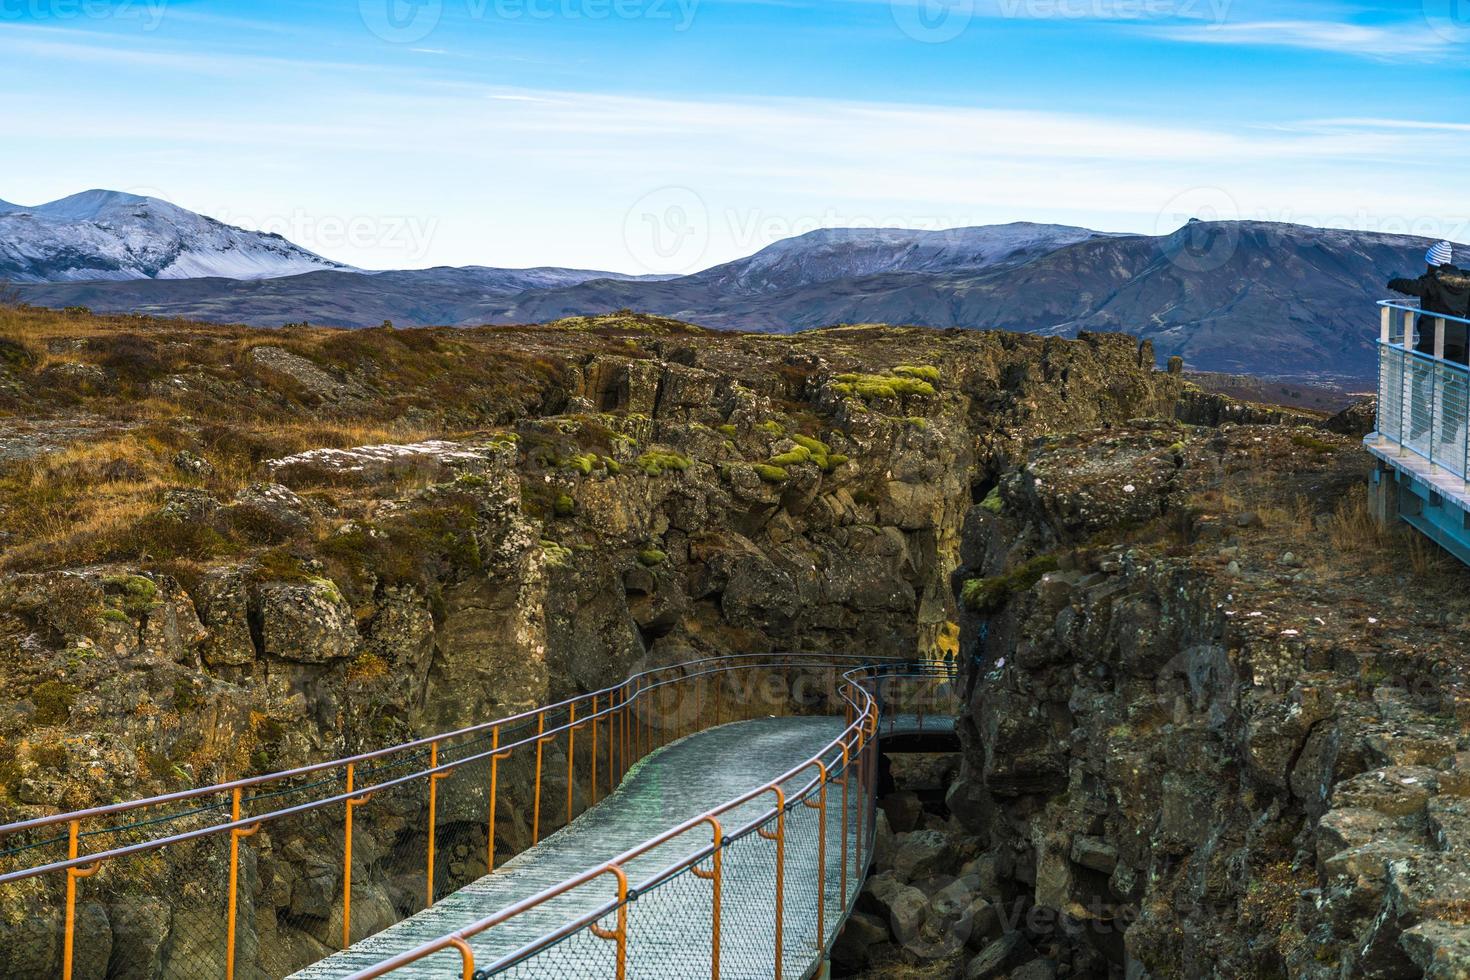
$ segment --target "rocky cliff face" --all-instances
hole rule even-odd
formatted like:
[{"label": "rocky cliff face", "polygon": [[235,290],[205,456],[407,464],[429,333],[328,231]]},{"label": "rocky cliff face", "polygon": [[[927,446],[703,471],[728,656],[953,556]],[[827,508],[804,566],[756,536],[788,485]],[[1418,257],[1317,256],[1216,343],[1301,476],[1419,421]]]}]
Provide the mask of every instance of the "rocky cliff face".
[{"label": "rocky cliff face", "polygon": [[[617,682],[637,667],[732,651],[854,649],[901,656],[953,647],[959,615],[951,589],[967,510],[1035,437],[1171,411],[1180,382],[1152,371],[1153,352],[1120,335],[1071,340],[881,328],[822,331],[793,339],[711,334],[668,321],[623,316],[526,330],[411,332],[254,331],[36,315],[9,320],[0,394],[16,417],[0,501],[8,518],[0,590],[0,677],[9,707],[0,716],[0,819],[13,819],[279,769],[464,725]],[[245,872],[254,914],[242,937],[247,958],[269,973],[320,955],[331,938],[332,872],[306,861],[267,861]],[[181,908],[156,908],[141,939],[127,931],[128,903],[88,906],[92,977],[108,975],[106,948],[141,942],[163,975],[183,975],[219,944]],[[50,898],[25,888],[0,894],[0,974],[44,975],[59,956],[55,937],[14,931]],[[412,886],[354,878],[366,921],[411,905]],[[484,844],[475,813],[458,848],[470,876]],[[501,847],[510,852],[528,843],[524,820],[505,819]],[[272,853],[311,844],[272,841]]]},{"label": "rocky cliff face", "polygon": [[[623,315],[526,329],[451,331],[262,331],[1,311],[0,321],[0,677],[0,819],[9,820],[283,768],[443,730],[616,682],[638,667],[733,651],[857,649],[901,656],[959,649],[965,687],[962,764],[895,773],[877,865],[839,965],[913,977],[1465,977],[1467,756],[1463,736],[1464,572],[1403,537],[1377,531],[1357,503],[1365,468],[1350,413],[1322,425],[1190,391],[1128,337],[1088,335],[1076,341],[918,329],[846,328],[782,338],[707,333],[673,321]],[[78,976],[183,976],[212,971],[223,941],[217,905],[192,903],[190,886],[219,870],[203,858],[110,872],[78,915],[88,952]],[[276,835],[243,870],[242,955],[260,973],[282,973],[325,952],[339,931],[335,828],[305,824]],[[413,846],[416,804],[379,800],[380,817],[361,831],[354,922],[370,929],[415,908],[424,885],[419,854],[388,875],[382,857]],[[28,886],[0,891],[0,975],[53,975],[59,959],[54,893]],[[486,848],[478,810],[446,794],[445,880],[478,875]],[[528,843],[523,800],[508,800],[497,841],[503,855]],[[546,793],[564,794],[564,760],[551,759]],[[943,939],[950,912],[968,924],[958,945]]]},{"label": "rocky cliff face", "polygon": [[1358,503],[1365,464],[1353,441],[1279,423],[1198,427],[1147,422],[1047,442],[1001,479],[995,496],[970,512],[964,537],[965,648],[969,689],[964,769],[948,794],[953,817],[984,842],[983,857],[1000,872],[989,899],[1040,913],[1019,931],[1049,951],[1058,976],[1177,977],[1463,977],[1470,974],[1466,950],[1466,778],[1463,570],[1410,541],[1377,532]]}]

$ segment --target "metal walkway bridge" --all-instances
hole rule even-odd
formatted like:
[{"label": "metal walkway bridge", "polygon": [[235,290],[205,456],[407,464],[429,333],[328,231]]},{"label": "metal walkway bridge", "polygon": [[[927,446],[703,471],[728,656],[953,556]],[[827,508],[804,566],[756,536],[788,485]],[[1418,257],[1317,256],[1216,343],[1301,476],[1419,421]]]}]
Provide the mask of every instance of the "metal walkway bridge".
[{"label": "metal walkway bridge", "polygon": [[[832,655],[751,655],[688,663],[636,675],[620,686],[453,733],[299,770],[0,827],[0,887],[30,888],[40,917],[56,924],[56,976],[75,977],[367,978],[372,977],[805,977],[819,969],[860,888],[872,852],[878,739],[952,735],[957,694],[947,669]],[[167,931],[152,948],[121,945],[117,922],[142,901],[168,907]]]}]

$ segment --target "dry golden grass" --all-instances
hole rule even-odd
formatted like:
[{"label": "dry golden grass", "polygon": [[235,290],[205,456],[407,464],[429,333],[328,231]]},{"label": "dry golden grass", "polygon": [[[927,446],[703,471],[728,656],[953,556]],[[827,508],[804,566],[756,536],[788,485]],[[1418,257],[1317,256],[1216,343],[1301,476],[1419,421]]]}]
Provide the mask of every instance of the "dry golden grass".
[{"label": "dry golden grass", "polygon": [[[90,442],[80,442],[51,453],[11,463],[0,476],[0,504],[4,504],[9,540],[0,567],[10,569],[105,560],[141,521],[157,512],[170,488],[197,487],[225,501],[245,487],[270,477],[264,461],[322,447],[341,448],[392,442],[414,442],[444,434],[426,426],[348,421],[307,420],[217,426],[198,438],[170,420],[150,423],[117,435]],[[179,451],[186,448],[205,459],[213,469],[207,476],[193,476],[174,464]],[[414,480],[410,472],[400,482]]]},{"label": "dry golden grass", "polygon": [[1358,494],[1344,498],[1334,510],[1327,527],[1329,541],[1337,552],[1349,554],[1380,550],[1388,545],[1393,535],[1373,518],[1364,495]]}]

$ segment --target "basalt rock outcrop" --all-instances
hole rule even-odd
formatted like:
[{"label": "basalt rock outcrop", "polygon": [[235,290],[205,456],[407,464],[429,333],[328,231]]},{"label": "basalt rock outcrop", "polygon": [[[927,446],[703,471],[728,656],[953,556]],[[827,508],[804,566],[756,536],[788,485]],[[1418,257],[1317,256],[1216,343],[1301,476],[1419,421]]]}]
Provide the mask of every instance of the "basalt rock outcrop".
[{"label": "basalt rock outcrop", "polygon": [[[1153,352],[1124,336],[1089,335],[1074,341],[964,332],[849,327],[788,338],[712,334],[669,321],[623,316],[525,330],[270,332],[136,321],[70,320],[36,312],[7,322],[27,356],[8,362],[4,407],[48,439],[16,440],[0,490],[8,534],[0,567],[0,819],[11,820],[299,765],[441,731],[615,683],[640,667],[729,652],[850,649],[904,656],[952,649],[960,614],[951,590],[968,510],[1037,437],[1172,412],[1180,380],[1153,371]],[[190,884],[220,873],[219,855],[109,868],[79,918],[79,977],[178,976],[213,970],[223,945],[218,910],[190,899]],[[242,866],[241,975],[278,974],[323,954],[340,932],[340,827],[306,823],[267,829],[261,856]],[[379,859],[413,846],[419,803],[386,801],[356,841],[354,924],[373,929],[416,907],[424,885],[421,859]],[[59,962],[57,893],[46,885],[0,889],[0,975],[50,975]],[[467,880],[484,869],[483,814],[448,794],[440,805],[463,833],[440,831],[446,880]],[[506,805],[497,836],[503,854],[529,843],[522,806]],[[82,418],[105,435],[57,446],[53,436]],[[545,790],[551,800],[566,791],[553,747]],[[0,858],[12,868],[35,853]]]},{"label": "basalt rock outcrop", "polygon": [[1360,485],[1367,468],[1355,441],[1292,425],[1138,423],[1044,442],[998,480],[996,495],[968,515],[958,593],[967,601],[963,637],[969,707],[963,719],[964,764],[947,802],[997,871],[996,899],[1040,914],[1016,920],[1021,939],[1052,948],[1057,977],[1463,977],[1470,974],[1467,952],[1466,747],[1464,570],[1415,541],[1376,529],[1362,509]]}]

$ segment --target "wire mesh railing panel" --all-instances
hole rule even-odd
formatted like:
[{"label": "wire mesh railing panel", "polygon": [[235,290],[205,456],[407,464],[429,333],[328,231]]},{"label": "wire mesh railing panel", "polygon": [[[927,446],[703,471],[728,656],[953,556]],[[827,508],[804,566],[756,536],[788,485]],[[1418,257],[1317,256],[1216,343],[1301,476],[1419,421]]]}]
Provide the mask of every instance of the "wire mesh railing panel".
[{"label": "wire mesh railing panel", "polygon": [[[630,905],[628,921],[628,977],[637,980],[657,980],[670,977],[709,977],[713,960],[713,928],[714,884],[686,869],[655,886],[639,893],[636,901]],[[705,872],[713,873],[713,858],[697,865]]]},{"label": "wire mesh railing panel", "polygon": [[1440,362],[1435,365],[1436,385],[1437,392],[1435,402],[1437,408],[1434,428],[1435,460],[1448,471],[1463,478],[1466,474],[1467,378],[1465,368]]},{"label": "wire mesh railing panel", "polygon": [[1382,344],[1379,349],[1379,380],[1377,406],[1377,432],[1396,441],[1400,440],[1405,398],[1405,354],[1402,350]]},{"label": "wire mesh railing panel", "polygon": [[[76,882],[75,977],[112,976],[210,978],[225,976],[233,947],[236,963],[254,963],[261,946],[254,925],[254,902],[262,891],[257,862],[248,854],[239,862],[236,873],[237,905],[232,938],[229,914],[231,840],[226,835],[200,839],[198,846],[171,854],[151,850],[110,860],[98,866],[96,873]],[[258,976],[253,972],[241,971],[237,976]]]},{"label": "wire mesh railing panel", "polygon": [[1431,435],[1432,423],[1435,410],[1435,372],[1433,362],[1415,356],[1409,360],[1408,374],[1408,403],[1403,443],[1419,455],[1429,457],[1433,443]]},{"label": "wire mesh railing panel", "polygon": [[[787,813],[784,828],[785,867],[783,877],[783,902],[784,924],[783,948],[784,976],[801,976],[816,958],[820,957],[824,942],[818,931],[819,897],[824,897],[823,882],[819,880],[819,842],[822,836],[820,812],[807,807],[803,801],[798,801]],[[833,913],[822,904],[824,933],[825,915]]]},{"label": "wire mesh railing panel", "polygon": [[[760,980],[774,976],[775,950],[775,915],[777,888],[777,843],[754,833],[727,842],[723,853],[724,876],[720,927],[721,939],[721,980]],[[769,826],[774,829],[774,819]]]},{"label": "wire mesh railing panel", "polygon": [[[495,975],[522,980],[585,980],[616,977],[618,954],[616,940],[601,938],[588,927],[584,927],[540,950],[532,957],[502,970],[496,971]],[[616,931],[617,916],[615,912],[599,920],[598,927],[609,932]],[[452,977],[459,973],[446,971],[436,975]],[[631,970],[627,974],[629,978],[644,976]],[[445,966],[459,962],[444,959]]]}]

